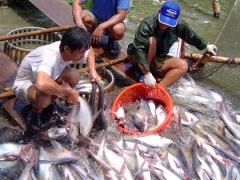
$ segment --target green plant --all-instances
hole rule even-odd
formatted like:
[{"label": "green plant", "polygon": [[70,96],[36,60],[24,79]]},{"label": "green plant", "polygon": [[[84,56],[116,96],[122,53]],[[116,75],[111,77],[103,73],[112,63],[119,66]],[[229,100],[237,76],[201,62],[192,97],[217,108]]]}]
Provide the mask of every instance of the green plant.
[{"label": "green plant", "polygon": [[72,5],[73,4],[73,0],[65,0],[68,4]]}]

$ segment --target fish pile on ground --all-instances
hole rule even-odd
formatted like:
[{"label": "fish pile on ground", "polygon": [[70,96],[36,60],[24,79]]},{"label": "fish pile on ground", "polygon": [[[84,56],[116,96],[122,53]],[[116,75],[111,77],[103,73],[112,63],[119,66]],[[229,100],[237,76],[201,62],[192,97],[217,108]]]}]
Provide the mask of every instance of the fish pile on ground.
[{"label": "fish pile on ground", "polygon": [[121,179],[125,180],[138,179],[169,179],[173,180],[190,179],[202,179],[231,180],[240,179],[240,135],[239,112],[234,110],[230,110],[229,105],[224,98],[215,92],[198,86],[191,80],[183,78],[180,81],[167,89],[172,97],[174,106],[174,112],[172,117],[172,121],[164,131],[154,134],[135,136],[121,133],[118,128],[116,122],[111,119],[111,108],[113,96],[105,97],[108,104],[105,114],[108,120],[109,126],[107,130],[98,132],[92,131],[89,138],[81,138],[77,145],[71,138],[69,128],[65,127],[52,127],[43,133],[46,140],[35,140],[26,144],[17,143],[3,142],[0,146],[1,165],[0,170],[1,179],[95,179]]}]

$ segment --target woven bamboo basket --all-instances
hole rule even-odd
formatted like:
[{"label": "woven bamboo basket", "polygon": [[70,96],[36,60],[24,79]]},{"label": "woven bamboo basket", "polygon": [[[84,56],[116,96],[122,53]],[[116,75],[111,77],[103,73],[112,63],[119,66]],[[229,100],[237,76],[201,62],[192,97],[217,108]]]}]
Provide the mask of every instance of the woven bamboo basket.
[{"label": "woven bamboo basket", "polygon": [[[22,61],[25,56],[32,50],[40,46],[52,43],[53,42],[61,40],[61,35],[56,32],[51,32],[49,33],[40,33],[36,35],[25,37],[21,37],[9,40],[6,40],[4,46],[4,52],[14,61],[18,64],[21,64]],[[20,28],[10,31],[7,35],[7,36],[14,35],[22,33],[35,31],[38,30],[43,30],[46,28],[36,27],[22,27],[24,28]]]}]

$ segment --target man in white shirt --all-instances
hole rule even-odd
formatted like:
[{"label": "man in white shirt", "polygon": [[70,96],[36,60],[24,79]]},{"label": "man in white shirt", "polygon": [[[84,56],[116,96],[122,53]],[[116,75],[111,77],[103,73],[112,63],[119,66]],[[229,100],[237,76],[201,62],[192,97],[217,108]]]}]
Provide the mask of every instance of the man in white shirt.
[{"label": "man in white shirt", "polygon": [[[79,91],[72,89],[78,82],[80,77],[77,69],[73,68],[65,68],[70,64],[74,62],[87,61],[93,79],[91,81],[100,80],[100,77],[97,73],[95,67],[95,55],[92,48],[90,47],[91,41],[91,35],[84,29],[76,26],[67,30],[64,34],[61,41],[58,41],[51,44],[39,47],[28,54],[23,60],[20,66],[15,80],[13,86],[13,90],[17,98],[22,102],[30,105],[31,109],[28,114],[27,121],[27,128],[40,130],[41,124],[41,115],[42,109],[47,107],[48,105],[53,104],[55,99],[60,96],[65,96],[66,101],[69,103],[79,103]],[[72,88],[66,87],[63,85],[63,81],[70,85]]]}]

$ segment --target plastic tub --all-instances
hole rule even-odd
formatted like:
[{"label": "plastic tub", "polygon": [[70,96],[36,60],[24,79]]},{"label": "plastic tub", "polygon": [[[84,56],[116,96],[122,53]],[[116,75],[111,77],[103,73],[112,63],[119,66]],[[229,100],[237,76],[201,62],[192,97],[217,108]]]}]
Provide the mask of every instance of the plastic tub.
[{"label": "plastic tub", "polygon": [[[147,98],[155,100],[155,101],[164,105],[167,111],[167,116],[165,120],[161,125],[157,126],[153,129],[150,131],[146,131],[142,133],[128,130],[123,128],[123,127],[118,125],[119,129],[124,132],[128,134],[135,135],[142,134],[146,134],[158,132],[164,130],[169,123],[171,122],[171,118],[172,112],[173,107],[171,98],[168,92],[157,84],[155,88],[151,88],[145,87],[147,86],[142,83],[137,83],[126,88],[122,91],[120,93],[116,98],[113,104],[112,109],[113,112],[116,112],[118,108],[125,104],[127,104],[135,101],[143,96]],[[116,117],[114,113],[112,115],[112,119],[116,121]]]}]

